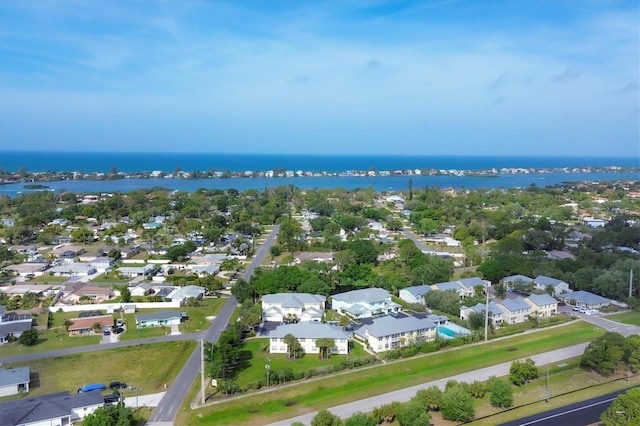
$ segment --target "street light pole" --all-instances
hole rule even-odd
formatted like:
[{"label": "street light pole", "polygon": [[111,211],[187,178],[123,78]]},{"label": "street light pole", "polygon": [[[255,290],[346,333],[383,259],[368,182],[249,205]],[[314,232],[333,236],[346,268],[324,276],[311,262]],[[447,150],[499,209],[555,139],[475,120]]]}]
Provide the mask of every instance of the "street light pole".
[{"label": "street light pole", "polygon": [[265,365],[267,380],[267,387],[269,387],[270,383],[269,383],[270,365],[270,359],[267,359],[267,364]]}]

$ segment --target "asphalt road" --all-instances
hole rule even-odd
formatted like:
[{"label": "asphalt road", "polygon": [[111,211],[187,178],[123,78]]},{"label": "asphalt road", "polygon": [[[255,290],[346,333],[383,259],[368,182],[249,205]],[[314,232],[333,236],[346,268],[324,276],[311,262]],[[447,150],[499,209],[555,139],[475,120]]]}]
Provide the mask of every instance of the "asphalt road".
[{"label": "asphalt road", "polygon": [[427,251],[429,250],[424,243],[422,243],[419,239],[412,231],[407,229],[403,229],[402,232],[405,237],[410,239],[415,243],[416,247],[422,251]]},{"label": "asphalt road", "polygon": [[568,426],[583,426],[597,423],[602,413],[606,411],[619,394],[626,392],[627,388],[605,395],[569,405],[503,424],[502,426],[555,426],[559,425]]},{"label": "asphalt road", "polygon": [[[327,408],[333,413],[343,418],[347,418],[358,412],[371,412],[375,408],[393,401],[405,402],[410,400],[418,390],[434,386],[444,389],[446,382],[450,380],[472,382],[476,380],[485,381],[491,376],[507,376],[512,362],[520,357],[515,356],[512,361],[430,382],[356,401],[338,406]],[[588,343],[584,343],[549,352],[531,356],[537,365],[542,365],[560,362],[560,361],[582,355]],[[625,325],[595,316],[581,315],[582,319],[610,331],[616,331],[626,336],[633,334],[640,334],[640,327]],[[287,426],[294,422],[301,422],[308,425],[318,412],[314,412],[271,424],[271,426]],[[564,423],[557,422],[553,425],[564,425]],[[411,374],[411,370],[406,373]]]},{"label": "asphalt road", "polygon": [[[173,423],[187,393],[200,371],[200,345],[198,345],[197,350],[194,351],[152,414],[147,424],[156,426]],[[203,334],[204,341],[216,343],[223,330],[227,327],[230,318],[238,303],[235,297],[231,296],[227,301],[208,329]],[[271,246],[274,242],[280,227],[276,225],[263,244],[258,251],[254,259],[241,277],[246,280],[249,280],[255,269],[261,265]]]}]

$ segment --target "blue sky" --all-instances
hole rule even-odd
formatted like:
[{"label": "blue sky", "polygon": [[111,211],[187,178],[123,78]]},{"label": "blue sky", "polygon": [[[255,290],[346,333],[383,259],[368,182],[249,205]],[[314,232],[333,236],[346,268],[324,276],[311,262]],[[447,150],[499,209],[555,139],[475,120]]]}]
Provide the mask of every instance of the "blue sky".
[{"label": "blue sky", "polygon": [[639,1],[575,0],[443,1],[243,1],[62,1],[8,0],[0,2],[0,150],[219,152],[230,153],[420,154],[640,156]]}]

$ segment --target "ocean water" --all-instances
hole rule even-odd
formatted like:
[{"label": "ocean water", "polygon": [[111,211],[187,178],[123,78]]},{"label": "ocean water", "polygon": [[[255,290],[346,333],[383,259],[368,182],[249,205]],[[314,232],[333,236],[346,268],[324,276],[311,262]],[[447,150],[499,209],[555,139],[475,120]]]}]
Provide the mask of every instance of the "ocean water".
[{"label": "ocean water", "polygon": [[538,168],[605,166],[640,167],[640,160],[639,156],[619,157],[556,157],[542,156],[536,157],[514,156],[381,156],[363,155],[359,156],[347,155],[284,155],[276,154],[262,155],[252,154],[170,153],[64,152],[28,152],[6,151],[0,153],[0,168],[12,172],[22,169],[31,172],[54,171],[109,172],[113,169],[123,172],[150,172],[156,170],[167,172],[174,172],[178,169],[185,171],[263,171],[276,169],[337,172],[352,170],[378,170],[435,169],[482,170],[507,167]]},{"label": "ocean water", "polygon": [[[392,192],[407,190],[411,178],[413,188],[435,187],[463,189],[492,188],[523,188],[534,184],[541,187],[550,186],[569,181],[591,182],[595,181],[636,180],[640,179],[637,173],[550,173],[548,174],[522,174],[504,175],[494,178],[487,178],[467,176],[403,176],[369,177],[340,176],[320,177],[264,178],[192,179],[159,178],[106,180],[67,180],[42,183],[48,186],[47,190],[58,193],[63,192],[86,193],[127,192],[141,189],[159,187],[190,192],[203,188],[208,189],[235,189],[242,191],[249,189],[263,190],[267,188],[286,185],[292,185],[302,189],[327,188],[343,188],[348,190],[358,188],[373,188],[376,192],[388,191]],[[27,183],[0,185],[0,195],[12,197],[32,191],[24,187]]]},{"label": "ocean water", "polygon": [[[311,171],[342,172],[350,170],[386,170],[431,169],[484,170],[507,167],[544,169],[601,166],[640,167],[640,159],[632,157],[600,157],[596,158],[576,157],[523,157],[505,156],[501,157],[453,156],[376,156],[284,155],[128,153],[0,152],[0,168],[13,172],[23,169],[32,172],[45,171],[109,172],[114,168],[121,172],[162,171],[171,173],[179,169],[190,172],[207,170],[228,171],[262,171],[278,169]],[[568,181],[590,181],[637,180],[640,176],[636,173],[601,172],[589,173],[504,174],[494,178],[446,175],[440,176],[387,176],[367,177],[345,176],[276,178],[195,179],[191,180],[169,178],[104,180],[74,180],[43,182],[53,192],[99,193],[104,192],[128,192],[139,189],[158,187],[191,192],[201,188],[214,189],[260,190],[281,185],[293,185],[302,189],[323,188],[372,188],[377,191],[396,191],[407,190],[410,178],[414,188],[432,187],[477,188],[503,188],[526,187],[534,184],[538,186],[549,186]],[[29,192],[24,183],[0,185],[0,194],[14,197],[22,193]]]}]

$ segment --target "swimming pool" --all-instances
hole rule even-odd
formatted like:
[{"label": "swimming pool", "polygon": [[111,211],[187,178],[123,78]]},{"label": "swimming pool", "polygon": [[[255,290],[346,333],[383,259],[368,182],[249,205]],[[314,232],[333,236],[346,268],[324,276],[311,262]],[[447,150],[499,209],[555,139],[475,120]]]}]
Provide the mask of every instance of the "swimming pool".
[{"label": "swimming pool", "polygon": [[436,328],[439,335],[442,337],[450,339],[458,337],[465,335],[469,335],[472,333],[467,329],[452,323],[449,323],[445,325],[441,325]]}]

